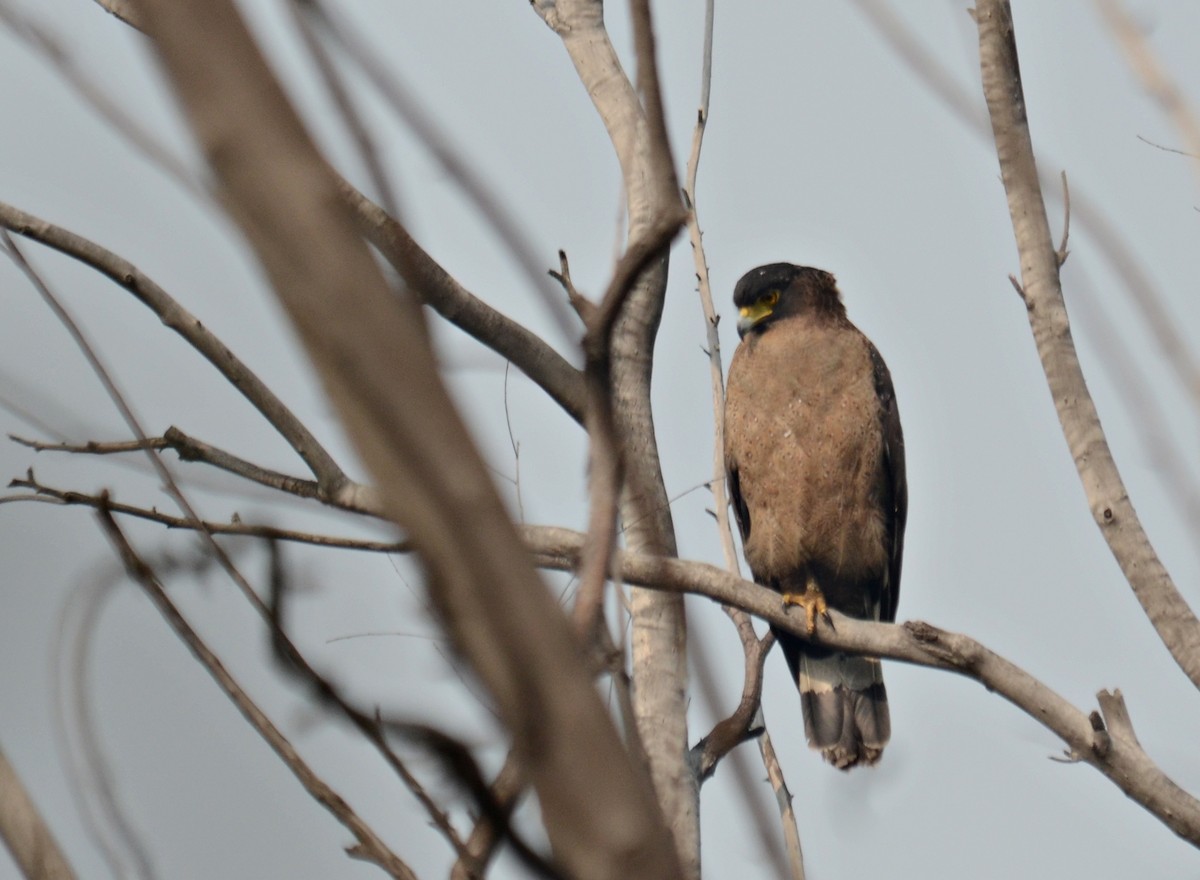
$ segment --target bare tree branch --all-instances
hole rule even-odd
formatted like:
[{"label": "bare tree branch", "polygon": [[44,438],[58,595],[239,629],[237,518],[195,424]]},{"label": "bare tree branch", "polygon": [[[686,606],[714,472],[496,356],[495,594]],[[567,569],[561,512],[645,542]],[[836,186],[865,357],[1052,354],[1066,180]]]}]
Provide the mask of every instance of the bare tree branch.
[{"label": "bare tree branch", "polygon": [[11,496],[0,501],[45,500],[71,505],[84,505],[96,509],[103,518],[111,519],[114,512],[161,523],[169,527],[191,529],[204,535],[212,555],[237,584],[254,609],[273,630],[275,648],[287,655],[290,670],[322,685],[321,695],[336,705],[400,778],[456,850],[462,851],[463,844],[443,811],[432,799],[389,744],[382,724],[340,699],[331,686],[317,673],[278,625],[275,608],[263,602],[232,563],[229,556],[213,537],[214,533],[236,534],[273,540],[280,539],[333,547],[350,547],[361,550],[372,549],[379,552],[408,551],[408,545],[366,541],[353,541],[295,532],[267,526],[247,526],[240,523],[212,524],[199,520],[189,511],[189,517],[172,517],[158,512],[112,502],[107,493],[94,496],[59,491],[39,484],[30,472],[26,480],[13,480],[9,486],[32,489],[36,494],[30,498]]},{"label": "bare tree branch", "polygon": [[[1108,331],[1112,324],[1096,297],[1080,297],[1076,314],[1088,338],[1107,355],[1099,360],[1100,367],[1121,392],[1132,423],[1143,424],[1144,430],[1136,432],[1149,460],[1154,461],[1164,489],[1189,519],[1195,522],[1196,500],[1200,492],[1188,470],[1175,464],[1191,454],[1180,451],[1170,432],[1159,431],[1150,426],[1151,419],[1162,424],[1161,406],[1148,391],[1152,385],[1137,380],[1135,363],[1125,334]],[[1075,214],[1086,230],[1096,237],[1100,255],[1110,262],[1125,291],[1149,327],[1174,374],[1200,408],[1200,368],[1187,341],[1179,331],[1179,323],[1170,316],[1156,286],[1123,237],[1096,204],[1075,189]],[[991,139],[990,124],[971,93],[956,83],[952,74],[938,63],[884,0],[854,0],[876,30],[916,75],[973,133]],[[1064,213],[1071,209],[1072,194],[1067,188],[1063,172]],[[1066,222],[1058,256],[1062,263],[1068,226]],[[1051,187],[1051,178],[1038,174],[1044,187]],[[1077,276],[1084,269],[1080,266],[1074,267]]]},{"label": "bare tree branch", "polygon": [[758,718],[765,660],[775,642],[774,634],[769,632],[761,639],[755,639],[747,651],[742,695],[738,705],[730,715],[716,724],[710,733],[699,741],[692,750],[698,761],[699,772],[702,781],[711,777],[721,759],[740,744],[761,734],[765,729]]},{"label": "bare tree branch", "polygon": [[616,296],[605,296],[606,314],[581,296],[573,284],[566,255],[560,251],[561,272],[552,274],[561,282],[578,314],[583,317],[588,327],[584,340],[585,360],[585,382],[587,406],[585,422],[589,437],[588,482],[589,514],[586,544],[582,553],[578,572],[579,582],[573,613],[573,619],[577,634],[584,643],[589,642],[602,622],[604,587],[609,577],[611,558],[616,546],[618,530],[618,506],[624,478],[623,456],[617,434],[611,394],[611,330],[619,304],[613,302],[628,292],[628,288],[618,289]]},{"label": "bare tree branch", "polygon": [[144,451],[147,459],[162,483],[164,489],[186,517],[201,534],[214,557],[237,585],[246,599],[261,612],[263,608],[261,601],[237,570],[229,556],[204,529],[198,514],[159,454],[150,446],[147,434],[113,375],[108,369],[86,333],[39,273],[26,258],[7,230],[0,226],[0,241],[8,255],[28,279],[48,308],[61,323],[88,363],[123,420]]},{"label": "bare tree branch", "polygon": [[768,774],[768,780],[774,791],[778,806],[792,880],[805,880],[806,875],[803,854],[796,816],[792,803],[792,796],[782,773],[782,769],[768,731],[764,728],[762,736],[757,738],[763,762]]},{"label": "bare tree branch", "polygon": [[[724,367],[722,361],[718,328],[720,317],[714,306],[697,205],[696,187],[702,146],[709,115],[709,102],[711,85],[714,0],[707,0],[700,99],[683,193],[689,213],[688,228],[696,274],[698,292],[704,317],[714,420],[713,477],[711,483],[716,523],[727,570],[736,575],[741,575],[729,513],[729,500],[724,457],[725,407]],[[770,633],[759,641],[746,612],[726,605],[725,610],[737,628],[743,647],[746,667],[742,699],[733,714],[717,725],[707,739],[718,744],[709,757],[711,765],[707,772],[714,771],[723,741],[732,747],[747,736],[757,736],[760,756],[777,799],[787,851],[787,867],[793,880],[804,880],[805,872],[797,822],[781,767],[770,740],[761,706],[762,668],[765,657],[774,643],[774,636]],[[747,800],[752,801],[749,773],[745,765],[735,760],[734,770],[742,776],[740,788]],[[705,761],[700,762],[701,780],[705,775]],[[704,739],[692,751],[704,744]]]},{"label": "bare tree branch", "polygon": [[267,420],[305,461],[332,499],[348,480],[332,457],[292,412],[248,367],[196,318],[135,266],[117,255],[84,238],[0,201],[0,226],[59,251],[95,269],[127,290],[152,311],[164,325],[178,334],[213,365]]},{"label": "bare tree branch", "polygon": [[[888,624],[854,619],[832,612],[830,624],[821,618],[814,634],[807,633],[807,620],[782,604],[777,593],[708,564],[618,551],[614,563],[626,582],[662,591],[697,594],[749,613],[774,626],[833,649],[875,656],[958,673],[973,679],[998,694],[1063,740],[1072,760],[1089,763],[1181,837],[1200,848],[1200,802],[1178,787],[1148,756],[1132,734],[1132,725],[1110,697],[1099,698],[1113,734],[1031,675],[967,636],[946,632],[923,622]],[[578,566],[586,535],[558,527],[522,526],[520,535],[539,566],[569,572]],[[70,502],[101,508],[105,499],[70,492]],[[385,553],[411,549],[401,545],[378,548]],[[112,513],[131,513],[113,504]]]},{"label": "bare tree branch", "polygon": [[182,461],[202,462],[251,482],[304,498],[324,500],[317,482],[295,477],[267,469],[189,436],[171,426],[162,437],[149,437],[144,441],[88,441],[82,444],[41,442],[9,434],[10,439],[37,452],[62,452],[74,454],[105,456],[150,450],[174,450]]},{"label": "bare tree branch", "polygon": [[1177,664],[1200,688],[1200,623],[1182,598],[1146,536],[1117,470],[1079,364],[1062,295],[1058,261],[1049,228],[1034,157],[1021,84],[1011,11],[1006,0],[980,0],[974,11],[979,30],[982,78],[1021,265],[1021,289],[1026,300],[1032,332],[1060,421],[1095,520],[1137,598]]},{"label": "bare tree branch", "polygon": [[725,475],[724,448],[724,373],[718,328],[720,320],[713,301],[697,206],[696,186],[702,145],[709,114],[713,15],[713,0],[708,0],[706,7],[704,57],[701,84],[701,96],[688,164],[684,196],[688,213],[688,228],[696,275],[698,292],[705,322],[706,352],[709,361],[714,420],[713,479],[711,487],[721,546],[728,569],[736,574],[740,570],[729,517],[729,503]]},{"label": "bare tree branch", "polygon": [[[761,782],[760,775],[754,771],[746,751],[735,748],[727,753],[728,772],[732,772],[737,792],[744,804],[745,821],[752,826],[757,835],[763,854],[779,880],[787,880],[790,874],[786,853],[779,848],[773,833],[774,821],[757,789]],[[708,644],[693,644],[692,659],[696,687],[712,712],[716,713],[722,702]],[[755,689],[754,704],[757,711],[742,724],[728,722],[743,711],[741,702],[730,717],[717,722],[714,733],[722,727],[736,733],[740,726],[744,734],[734,742],[732,737],[727,739],[735,746],[749,737],[760,739],[767,735],[765,720],[761,712],[761,675],[753,685]],[[746,672],[748,680],[756,675],[749,664],[750,656],[759,644],[748,615],[739,610],[724,606],[727,614],[734,610],[749,623],[749,637],[743,636],[743,644],[748,655]],[[691,750],[691,756],[703,778],[705,739]],[[775,640],[774,634],[769,632],[766,638],[772,646]],[[715,772],[715,764],[707,772]]]},{"label": "bare tree branch", "polygon": [[328,497],[317,482],[286,474],[263,467],[191,436],[172,426],[162,436],[130,441],[87,441],[83,443],[47,443],[9,434],[11,440],[39,452],[62,452],[72,454],[104,456],[151,450],[173,450],[184,462],[200,462],[259,485],[305,499],[317,500],[330,507],[378,518],[385,518],[373,488],[347,479],[336,497]]},{"label": "bare tree branch", "polygon": [[137,554],[116,523],[110,511],[101,508],[97,518],[129,574],[143,589],[167,622],[249,722],[288,767],[310,795],[350,831],[359,843],[347,853],[378,865],[391,876],[405,880],[418,880],[411,869],[382,842],[373,831],[336,792],[315,774],[282,733],[252,700],[182,615],[169,597],[154,573]]},{"label": "bare tree branch", "polygon": [[[189,524],[201,534],[208,550],[255,610],[270,623],[272,614],[233,563],[229,555],[205,528],[195,509],[153,446],[131,406],[83,330],[40,275],[27,260],[6,229],[0,228],[0,240],[9,255],[31,282],[47,306],[61,322],[91,367],[163,483],[166,490],[184,514]],[[390,748],[378,726],[363,722],[361,718],[351,715],[358,728],[377,749],[423,804],[453,843],[460,845],[452,828]],[[302,656],[281,633],[276,633],[276,641],[290,648],[294,664],[308,668]],[[112,518],[102,494],[100,512],[110,523]]]},{"label": "bare tree branch", "polygon": [[[1172,317],[1156,284],[1123,235],[1076,181],[1072,195],[1074,216],[1097,241],[1099,252],[1109,263],[1123,283],[1123,288],[1156,339],[1161,353],[1200,412],[1200,365],[1192,346],[1180,331],[1180,323]],[[955,82],[955,77],[924,49],[900,16],[896,15],[885,0],[854,0],[881,37],[922,81],[974,134],[989,139],[991,134],[986,117],[980,113],[974,93]],[[1048,187],[1053,186],[1053,179],[1049,175],[1041,182]]]},{"label": "bare tree branch", "polygon": [[[599,0],[534,0],[534,9],[560,38],[607,131],[621,168],[629,220],[628,237],[630,251],[669,214],[678,210],[679,194],[662,118],[649,7],[645,0],[631,0],[631,13],[637,57],[637,89],[623,70],[605,28],[603,6]],[[698,783],[686,759],[688,743],[686,717],[686,622],[681,599],[634,589],[630,599],[633,624],[632,648],[635,706],[656,789],[688,878],[700,877]],[[652,554],[676,555],[674,529],[662,477],[650,401],[653,349],[665,294],[667,254],[665,250],[640,275],[622,309],[614,331],[611,355],[614,423],[623,445],[626,484],[621,504],[627,547]]]},{"label": "bare tree branch", "polygon": [[448,321],[510,361],[536,383],[575,420],[582,423],[585,405],[582,374],[536,334],[497,311],[460,285],[411,237],[403,225],[347,182],[339,179],[339,188],[354,212],[355,220],[361,234],[377,248],[420,299]]},{"label": "bare tree branch", "polygon": [[[585,382],[588,392],[588,409],[585,422],[591,439],[589,462],[589,494],[591,505],[589,524],[590,543],[584,554],[580,572],[580,586],[575,615],[578,629],[586,635],[596,625],[602,604],[604,583],[608,576],[611,554],[616,545],[618,504],[625,472],[623,446],[619,439],[614,401],[612,343],[616,323],[638,277],[650,261],[666,247],[685,219],[681,211],[667,211],[655,220],[640,239],[633,243],[619,261],[604,297],[598,307],[588,313],[583,346],[586,360]],[[564,286],[574,291],[565,257],[562,262]]]},{"label": "bare tree branch", "polygon": [[331,536],[285,529],[265,524],[255,524],[238,521],[220,522],[209,520],[198,520],[164,513],[156,509],[114,502],[104,496],[59,489],[41,484],[30,470],[26,477],[14,479],[8,484],[10,488],[30,489],[33,495],[9,495],[0,497],[0,503],[38,502],[87,507],[98,509],[105,506],[113,512],[157,523],[168,528],[229,535],[272,539],[335,548],[387,553],[412,552],[412,545],[406,541],[383,541]]},{"label": "bare tree branch", "polygon": [[222,189],[224,202],[260,259],[362,457],[373,474],[389,517],[406,529],[427,567],[430,598],[451,638],[491,694],[538,796],[555,856],[567,872],[580,878],[672,878],[681,873],[650,790],[629,763],[556,602],[537,578],[478,455],[441,382],[416,309],[395,299],[358,234],[332,173],[311,142],[230,1],[183,5],[167,0],[145,0],[140,6],[169,78]]},{"label": "bare tree branch", "polygon": [[[1182,838],[1200,848],[1200,802],[1179,788],[1135,742],[1113,736],[1111,748],[1103,749],[1088,716],[1031,675],[969,637],[945,631],[924,623],[887,624],[853,619],[833,612],[831,624],[821,620],[814,636],[807,636],[804,616],[789,614],[776,593],[710,565],[619,551],[615,563],[627,582],[657,589],[698,593],[723,604],[735,606],[777,627],[833,649],[885,658],[956,672],[977,681],[997,693],[1062,739],[1074,759],[1090,764]],[[539,564],[568,571],[576,562],[584,540],[579,533],[550,527],[526,528],[522,533]]]}]

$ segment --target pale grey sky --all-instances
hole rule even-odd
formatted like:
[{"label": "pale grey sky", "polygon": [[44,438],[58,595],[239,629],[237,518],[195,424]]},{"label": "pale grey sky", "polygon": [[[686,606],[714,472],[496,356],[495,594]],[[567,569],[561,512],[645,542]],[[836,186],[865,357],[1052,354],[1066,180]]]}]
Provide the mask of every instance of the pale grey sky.
[{"label": "pale grey sky", "polygon": [[[1200,697],[1165,653],[1092,523],[1042,377],[1023,308],[1006,277],[1019,269],[994,153],[901,63],[854,4],[797,2],[717,4],[712,107],[697,195],[716,299],[728,319],[733,281],[755,264],[786,259],[836,273],[852,316],[892,367],[907,440],[911,507],[899,617],[924,619],[979,639],[1087,710],[1097,689],[1121,687],[1146,750],[1187,790],[1200,792]],[[764,706],[797,808],[811,878],[1194,875],[1196,853],[1089,767],[1053,763],[1057,739],[980,686],[942,673],[886,664],[894,738],[879,769],[841,775],[805,748],[798,701],[781,658],[769,657]],[[162,878],[372,877],[377,871],[343,857],[348,834],[306,797],[133,588],[121,581],[91,632],[85,684],[119,796]],[[548,269],[564,247],[580,288],[600,291],[611,265],[620,206],[617,162],[560,43],[523,1],[441,3],[362,0],[341,5],[514,213]],[[92,238],[138,264],[217,332],[344,456],[349,455],[248,253],[216,210],[198,204],[86,107],[43,58],[0,29],[0,198]],[[1068,172],[1073,191],[1099,208],[1143,265],[1184,339],[1199,338],[1196,163],[1138,140],[1182,148],[1178,133],[1137,84],[1090,2],[1016,2],[1014,12],[1033,136],[1046,173]],[[109,873],[84,827],[55,738],[55,663],[62,663],[86,596],[114,583],[115,564],[90,516],[78,509],[0,505],[0,743],[49,818],[82,877]],[[1085,370],[1135,506],[1186,599],[1198,605],[1196,523],[1172,503],[1171,487],[1195,482],[1196,407],[1161,356],[1095,234],[1076,214],[1064,280]],[[297,549],[289,556],[307,592],[296,607],[298,640],[358,696],[482,744],[491,738],[486,713],[470,701],[422,609],[419,580],[403,562]],[[172,425],[265,464],[300,474],[287,449],[202,361],[115,286],[31,244],[28,253],[85,324],[153,433]],[[424,877],[444,876],[450,852],[376,755],[294,692],[266,662],[264,634],[226,581],[178,579],[175,594],[206,636],[319,770]],[[711,477],[711,403],[690,251],[682,239],[676,249],[656,364],[657,426],[682,555],[721,562],[705,490],[682,494]],[[365,102],[414,234],[464,285],[566,350],[568,345],[517,267],[427,151],[371,96]],[[80,356],[13,266],[0,260],[0,385],[5,395],[74,439],[120,439],[125,430]],[[141,38],[87,0],[7,0],[55,34],[88,79],[197,167]],[[515,370],[507,380],[508,413],[520,452],[521,499],[527,521],[582,526],[585,514],[582,433]],[[498,474],[516,473],[506,422],[504,363],[450,328],[437,334],[448,377]],[[682,169],[699,92],[702,3],[655,5],[670,135]],[[244,3],[331,157],[356,181],[364,178],[278,3]],[[706,877],[771,876],[725,765],[702,792]],[[2,443],[3,474],[17,477],[33,464],[45,482],[167,506],[139,463],[72,461]],[[974,27],[960,3],[893,4],[981,113]],[[1166,68],[1194,96],[1200,79],[1200,6],[1136,0],[1128,4]],[[206,479],[203,510],[349,532],[364,526],[317,510],[291,510],[266,493],[229,495],[234,483],[179,463],[176,474]],[[1094,327],[1105,316],[1142,371],[1139,399],[1156,401],[1189,468],[1184,479],[1163,472],[1143,417],[1119,394],[1120,354]],[[691,599],[693,637],[721,671],[727,709],[741,686],[741,656],[732,626],[708,601]],[[178,535],[131,527],[146,553],[187,548]],[[629,56],[623,4],[608,3],[614,38]],[[456,797],[438,771],[416,755],[415,765],[443,797]],[[695,699],[693,738],[706,733],[711,714]],[[0,412],[3,432],[34,433],[11,414]],[[721,325],[726,362],[737,340],[730,319]],[[241,560],[259,574],[262,555],[248,546]],[[1051,201],[1052,228],[1062,225],[1057,191]],[[496,876],[522,876],[510,861]],[[0,854],[0,878],[16,874]]]}]

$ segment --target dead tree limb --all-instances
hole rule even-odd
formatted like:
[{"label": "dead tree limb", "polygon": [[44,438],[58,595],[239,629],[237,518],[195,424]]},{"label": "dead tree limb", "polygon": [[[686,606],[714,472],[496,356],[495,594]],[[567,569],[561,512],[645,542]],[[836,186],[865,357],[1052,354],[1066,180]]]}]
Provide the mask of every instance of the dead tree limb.
[{"label": "dead tree limb", "polygon": [[1062,428],[1095,521],[1140,604],[1179,667],[1200,689],[1200,622],[1189,608],[1150,543],[1130,500],[1110,450],[1077,357],[1061,287],[1059,263],[1051,235],[1036,166],[1022,89],[1011,9],[1006,0],[980,0],[974,11],[979,33],[982,80],[1021,266],[1020,288],[1026,301],[1031,329]]}]

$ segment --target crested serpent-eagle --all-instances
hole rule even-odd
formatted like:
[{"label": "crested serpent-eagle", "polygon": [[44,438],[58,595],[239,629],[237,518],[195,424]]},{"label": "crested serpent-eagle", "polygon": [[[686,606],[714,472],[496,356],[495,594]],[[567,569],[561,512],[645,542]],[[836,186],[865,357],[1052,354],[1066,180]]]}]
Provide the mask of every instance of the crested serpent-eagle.
[{"label": "crested serpent-eagle", "polygon": [[[873,344],[849,321],[833,275],[818,269],[779,263],[752,269],[735,285],[734,302],[739,310],[738,330],[741,340],[729,369],[725,418],[725,458],[729,488],[747,560],[756,582],[782,592],[785,604],[804,606],[809,632],[814,632],[816,616],[831,608],[858,619],[895,621],[907,509],[904,444],[890,372]],[[833,765],[842,769],[878,762],[891,730],[881,666],[877,659],[841,654],[777,630],[778,640],[800,692],[807,741]]]}]

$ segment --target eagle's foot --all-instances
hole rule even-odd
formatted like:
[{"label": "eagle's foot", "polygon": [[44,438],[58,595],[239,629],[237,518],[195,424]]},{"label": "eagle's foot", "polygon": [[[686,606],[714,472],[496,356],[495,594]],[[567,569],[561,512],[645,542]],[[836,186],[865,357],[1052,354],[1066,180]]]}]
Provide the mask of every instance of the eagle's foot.
[{"label": "eagle's foot", "polygon": [[800,606],[805,609],[806,621],[806,632],[811,636],[816,632],[816,621],[819,614],[832,628],[832,621],[824,595],[815,584],[809,584],[802,594],[783,592],[782,599],[785,610],[789,606]]}]

